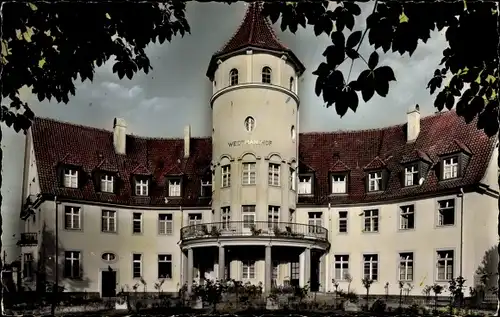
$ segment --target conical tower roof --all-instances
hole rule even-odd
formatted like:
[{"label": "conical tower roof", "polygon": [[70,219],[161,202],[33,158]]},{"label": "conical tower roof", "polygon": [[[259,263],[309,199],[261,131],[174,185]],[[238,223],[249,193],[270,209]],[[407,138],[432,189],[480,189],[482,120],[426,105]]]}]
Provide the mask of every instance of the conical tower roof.
[{"label": "conical tower roof", "polygon": [[226,44],[218,51],[213,55],[207,72],[207,76],[212,79],[217,66],[217,60],[223,60],[248,49],[252,49],[258,51],[264,51],[271,54],[278,55],[286,55],[291,63],[296,67],[296,71],[301,75],[305,69],[304,66],[291,50],[281,43],[268,20],[262,13],[263,4],[259,2],[253,2],[248,5],[246,13],[238,29]]}]

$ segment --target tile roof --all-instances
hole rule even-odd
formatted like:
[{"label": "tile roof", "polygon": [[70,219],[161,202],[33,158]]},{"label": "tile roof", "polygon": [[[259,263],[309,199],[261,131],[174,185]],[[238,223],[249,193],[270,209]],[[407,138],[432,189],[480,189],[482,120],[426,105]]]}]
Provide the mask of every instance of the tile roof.
[{"label": "tile roof", "polygon": [[[484,174],[491,156],[496,138],[489,138],[481,131],[477,130],[474,122],[468,125],[453,111],[422,118],[421,131],[415,142],[406,143],[406,124],[371,130],[322,133],[304,133],[299,135],[299,172],[314,172],[314,196],[299,196],[299,204],[335,204],[373,202],[421,195],[478,183]],[[210,198],[200,197],[201,179],[210,176],[212,143],[210,138],[191,138],[191,153],[189,158],[184,158],[183,139],[155,139],[127,135],[126,155],[115,155],[112,131],[71,124],[43,118],[35,118],[32,129],[32,134],[42,194],[52,194],[64,198],[131,205],[158,206],[182,206],[186,207],[209,206]],[[85,184],[79,189],[61,188],[58,179],[57,166],[62,163],[81,166],[82,170],[89,175],[98,168],[109,171],[118,171],[118,177],[122,183],[117,194],[97,192],[91,177],[86,178]],[[440,156],[457,147],[467,150],[472,154],[464,175],[461,179],[438,182],[435,166]],[[422,157],[433,164],[423,186],[402,188],[399,176],[403,168],[401,161]],[[388,170],[390,175],[385,193],[366,193],[364,183],[367,167],[383,167]],[[152,176],[151,197],[137,197],[132,195],[131,176],[134,172]],[[343,170],[349,173],[349,195],[330,195],[329,174]],[[183,197],[179,199],[170,199],[165,204],[166,188],[166,178],[170,176],[183,176]]]},{"label": "tile roof", "polygon": [[277,52],[288,56],[295,65],[299,74],[306,70],[304,66],[290,49],[281,43],[268,20],[262,13],[263,4],[259,2],[253,2],[248,5],[246,13],[238,29],[224,46],[214,54],[211,61],[207,72],[207,76],[212,78],[216,68],[216,63],[217,59],[221,59],[225,56],[245,48],[264,49],[264,50]]}]

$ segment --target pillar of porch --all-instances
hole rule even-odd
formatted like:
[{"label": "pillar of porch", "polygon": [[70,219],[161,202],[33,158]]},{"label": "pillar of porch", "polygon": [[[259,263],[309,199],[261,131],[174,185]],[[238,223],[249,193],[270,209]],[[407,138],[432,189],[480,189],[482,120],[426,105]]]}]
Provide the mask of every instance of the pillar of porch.
[{"label": "pillar of porch", "polygon": [[194,268],[193,249],[191,248],[189,248],[187,254],[187,280],[188,292],[191,292],[191,290],[193,282],[193,266]]},{"label": "pillar of porch", "polygon": [[306,248],[304,252],[304,286],[310,283],[311,267],[311,250],[310,248]]},{"label": "pillar of porch", "polygon": [[182,278],[181,280],[183,285],[186,284],[187,286],[188,279],[187,274],[188,276],[188,260],[187,255],[183,250],[181,253],[182,259],[181,257],[182,263],[181,262],[182,272]]},{"label": "pillar of porch", "polygon": [[272,261],[271,246],[269,245],[265,247],[265,281],[264,286],[265,292],[269,294],[271,292],[272,284],[272,266],[273,268]]},{"label": "pillar of porch", "polygon": [[225,250],[224,246],[219,246],[218,251],[219,249],[218,260],[218,279],[221,280],[225,279]]},{"label": "pillar of porch", "polygon": [[327,278],[326,253],[325,253],[320,256],[319,276],[319,291],[322,292],[326,292],[327,287],[326,287],[328,283]]}]

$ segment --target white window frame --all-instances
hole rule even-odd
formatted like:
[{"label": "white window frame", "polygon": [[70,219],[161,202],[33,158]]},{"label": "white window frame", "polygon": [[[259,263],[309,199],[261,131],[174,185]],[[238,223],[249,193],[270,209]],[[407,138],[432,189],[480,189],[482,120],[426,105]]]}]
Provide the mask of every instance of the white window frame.
[{"label": "white window frame", "polygon": [[243,227],[244,229],[248,229],[253,225],[255,225],[256,213],[256,206],[254,205],[243,205],[242,208],[242,213]]},{"label": "white window frame", "polygon": [[256,183],[256,163],[252,162],[247,162],[242,164],[242,185],[255,185]]},{"label": "white window frame", "polygon": [[212,195],[212,182],[209,180],[205,181],[201,180],[201,186],[200,193],[201,197],[208,197]]},{"label": "white window frame", "polygon": [[443,160],[443,180],[449,179],[453,179],[458,177],[458,157],[456,156],[452,156],[454,157],[450,157]]},{"label": "white window frame", "polygon": [[[378,264],[379,260],[378,258],[378,254],[363,254],[363,278],[367,278],[374,281],[377,281],[379,276],[379,269]],[[367,270],[368,267],[368,272]]]},{"label": "white window frame", "polygon": [[173,235],[173,214],[169,213],[160,213],[158,216],[158,234],[161,235]]},{"label": "white window frame", "polygon": [[378,172],[372,172],[368,174],[369,179],[368,182],[369,182],[368,187],[368,191],[371,192],[381,191],[382,179],[382,172],[380,171],[376,171]]},{"label": "white window frame", "polygon": [[332,194],[345,194],[347,191],[347,179],[346,175],[333,175],[331,176]]},{"label": "white window frame", "polygon": [[301,175],[299,177],[298,194],[301,195],[308,195],[312,194],[312,181],[313,177],[310,175]]},{"label": "white window frame", "polygon": [[182,183],[180,179],[172,178],[173,179],[168,179],[168,197],[181,197],[181,183]]},{"label": "white window frame", "polygon": [[78,170],[74,169],[67,168],[65,169],[64,170],[64,178],[63,183],[64,187],[71,188],[78,188],[78,174],[79,176]]},{"label": "white window frame", "polygon": [[278,206],[268,206],[268,227],[269,229],[273,229],[275,225],[276,225],[279,223],[280,217],[280,207]]},{"label": "white window frame", "polygon": [[[415,229],[415,207],[412,203],[411,205],[406,205],[400,206],[399,211],[399,229],[402,230],[410,230]],[[412,227],[410,227],[411,221],[410,223],[409,219],[411,217],[413,218],[413,222]]]},{"label": "white window frame", "polygon": [[[64,273],[66,273],[66,265],[68,265],[68,261],[71,268],[71,273],[70,275],[64,274],[65,278],[72,279],[77,279],[81,277],[81,267],[82,263],[81,262],[81,252],[79,251],[73,251],[69,250],[64,252],[64,265],[65,265],[64,269]],[[78,272],[75,273],[73,270],[74,264],[74,262],[77,262],[78,266]],[[69,253],[69,258],[68,256]]]},{"label": "white window frame", "polygon": [[[436,270],[436,281],[448,281],[454,278],[455,254],[454,250],[438,250],[436,255],[437,257]],[[440,277],[440,270],[443,270],[443,274]]]},{"label": "white window frame", "polygon": [[334,279],[337,281],[345,281],[349,273],[349,255],[345,254],[335,254],[334,257]]},{"label": "white window frame", "polygon": [[[349,229],[348,228],[349,223],[348,220],[348,211],[342,210],[344,211],[339,211],[338,228],[338,232],[342,234],[344,234],[348,233]],[[345,231],[341,231],[342,226],[343,227],[345,227]]]},{"label": "white window frame", "polygon": [[294,191],[296,190],[296,170],[294,168],[290,168],[289,181],[290,185],[290,189]]},{"label": "white window frame", "polygon": [[281,165],[277,163],[270,163],[269,166],[269,171],[268,184],[271,186],[280,186],[280,173]]},{"label": "white window frame", "polygon": [[272,82],[272,70],[270,67],[266,66],[262,68],[261,75],[262,83],[267,84],[271,84]]},{"label": "white window frame", "polygon": [[242,279],[255,279],[255,264],[256,264],[254,260],[243,260],[242,267]]},{"label": "white window frame", "polygon": [[190,226],[194,226],[199,225],[203,223],[202,213],[192,213],[188,214],[188,225]]},{"label": "white window frame", "polygon": [[413,281],[414,275],[414,256],[413,252],[403,252],[399,254],[399,281],[404,282],[409,282]]},{"label": "white window frame", "polygon": [[417,165],[413,165],[405,167],[405,185],[406,187],[418,185],[418,173],[419,173]]},{"label": "white window frame", "polygon": [[230,187],[231,183],[230,179],[231,173],[231,169],[229,164],[228,164],[221,167],[221,187],[223,188]]},{"label": "white window frame", "polygon": [[116,211],[110,210],[102,210],[101,217],[101,232],[108,233],[116,233],[117,231],[117,215]]},{"label": "white window frame", "polygon": [[220,220],[222,224],[222,228],[226,230],[230,229],[231,214],[231,210],[229,206],[226,206],[221,208],[221,218]]},{"label": "white window frame", "polygon": [[[82,217],[81,209],[80,207],[70,206],[65,206],[64,213],[64,226],[65,230],[82,230],[82,222],[81,215]],[[68,217],[70,219],[69,223],[70,223],[69,227],[67,221]]]},{"label": "white window frame", "polygon": [[[132,233],[135,234],[142,234],[143,232],[143,214],[140,212],[133,212],[132,217]],[[139,232],[134,232],[134,225],[135,223],[139,223]],[[135,215],[139,215],[139,218],[137,219],[136,220]]]},{"label": "white window frame", "polygon": [[239,72],[236,68],[232,68],[234,69],[231,69],[229,75],[230,79],[229,84],[231,86],[238,85],[239,81]]},{"label": "white window frame", "polygon": [[33,254],[29,252],[30,253],[23,253],[23,278],[32,278],[34,275],[34,259]]},{"label": "white window frame", "polygon": [[323,213],[321,212],[309,212],[308,215],[308,232],[312,234],[318,234],[322,231],[321,228],[323,224],[322,217],[323,219]]},{"label": "white window frame", "polygon": [[[143,264],[142,266],[143,255],[139,253],[135,253],[133,254],[132,255],[132,278],[134,279],[138,279],[142,277],[143,275]],[[135,268],[136,264],[139,268],[139,274],[140,275],[136,276]]]},{"label": "white window frame", "polygon": [[102,192],[113,193],[114,191],[114,176],[110,175],[102,175],[100,181],[100,188]]},{"label": "white window frame", "polygon": [[369,209],[363,211],[363,232],[374,233],[375,233],[379,232],[380,228],[380,217],[379,210],[377,209]]},{"label": "white window frame", "polygon": [[135,182],[135,192],[137,196],[148,196],[149,179],[136,179]]},{"label": "white window frame", "polygon": [[245,118],[244,123],[245,130],[248,132],[252,132],[255,128],[256,124],[255,119],[251,116],[247,116],[249,117]]},{"label": "white window frame", "polygon": [[[157,261],[158,261],[157,265],[158,273],[158,278],[161,279],[172,279],[173,271],[174,268],[173,267],[172,255],[170,254],[158,254]],[[162,276],[160,274],[160,263],[170,263],[170,275]]]},{"label": "white window frame", "polygon": [[[441,227],[454,226],[456,223],[456,206],[455,199],[451,198],[450,199],[446,199],[440,200],[436,203],[438,203],[438,226]],[[453,223],[444,224],[445,217],[444,212],[449,212],[450,210],[452,211],[453,221]]]}]

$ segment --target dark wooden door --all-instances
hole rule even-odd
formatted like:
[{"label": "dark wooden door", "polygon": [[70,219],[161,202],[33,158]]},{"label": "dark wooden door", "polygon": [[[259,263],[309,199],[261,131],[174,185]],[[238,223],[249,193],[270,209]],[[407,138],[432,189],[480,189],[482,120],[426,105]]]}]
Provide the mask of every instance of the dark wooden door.
[{"label": "dark wooden door", "polygon": [[116,271],[111,271],[107,270],[109,271],[103,271],[102,274],[102,280],[101,291],[102,297],[115,297],[116,295]]}]

